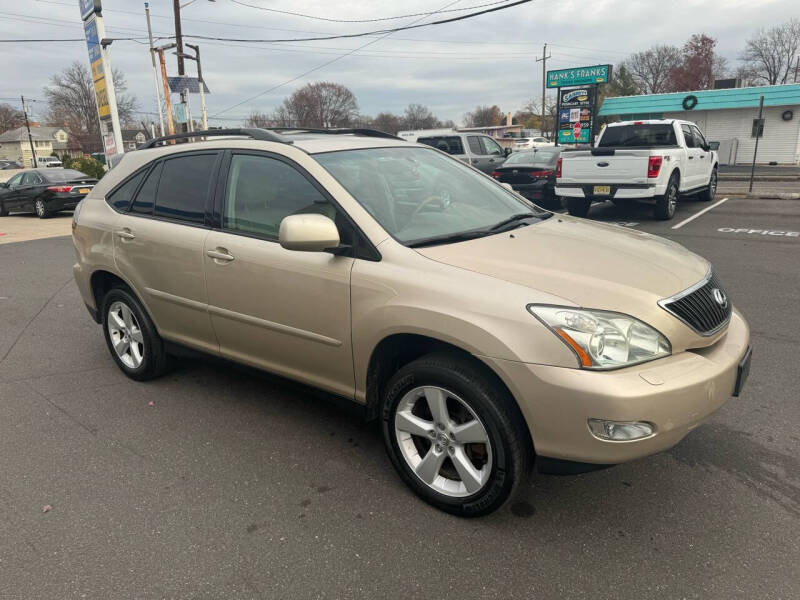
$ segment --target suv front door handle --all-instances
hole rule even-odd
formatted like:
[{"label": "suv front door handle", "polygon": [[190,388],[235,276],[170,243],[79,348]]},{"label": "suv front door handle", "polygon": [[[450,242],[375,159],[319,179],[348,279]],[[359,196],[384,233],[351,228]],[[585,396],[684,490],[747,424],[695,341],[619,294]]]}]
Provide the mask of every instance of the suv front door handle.
[{"label": "suv front door handle", "polygon": [[225,248],[218,247],[213,250],[208,250],[206,254],[216,262],[221,263],[227,263],[232,261],[236,258],[229,253]]},{"label": "suv front door handle", "polygon": [[124,229],[117,231],[117,235],[124,240],[131,240],[135,239],[136,236],[128,228],[124,228]]}]

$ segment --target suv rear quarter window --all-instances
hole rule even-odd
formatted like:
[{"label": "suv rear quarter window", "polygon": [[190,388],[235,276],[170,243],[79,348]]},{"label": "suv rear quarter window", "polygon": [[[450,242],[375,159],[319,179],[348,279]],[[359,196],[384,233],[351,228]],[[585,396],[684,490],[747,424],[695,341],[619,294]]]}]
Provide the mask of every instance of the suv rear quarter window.
[{"label": "suv rear quarter window", "polygon": [[120,212],[126,211],[130,205],[134,195],[139,185],[149,170],[145,168],[131,177],[106,197],[106,201],[111,207]]},{"label": "suv rear quarter window", "polygon": [[162,167],[161,162],[151,170],[139,191],[131,207],[131,212],[141,214],[152,215],[155,197],[158,186],[158,183]]}]

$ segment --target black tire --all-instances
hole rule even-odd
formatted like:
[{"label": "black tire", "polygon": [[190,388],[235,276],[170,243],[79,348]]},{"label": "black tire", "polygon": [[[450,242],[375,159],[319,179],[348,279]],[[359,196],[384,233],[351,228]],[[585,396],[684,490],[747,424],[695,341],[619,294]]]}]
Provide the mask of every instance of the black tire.
[{"label": "black tire", "polygon": [[675,213],[679,194],[679,178],[677,173],[673,173],[670,178],[664,195],[657,197],[654,209],[654,217],[659,220],[669,220],[673,218]]},{"label": "black tire", "polygon": [[41,219],[47,218],[51,215],[51,211],[48,209],[47,204],[43,199],[37,198],[34,203],[34,210],[37,216]]},{"label": "black tire", "polygon": [[[476,517],[493,512],[509,499],[527,474],[529,457],[531,448],[524,421],[508,392],[491,378],[481,366],[468,357],[438,353],[425,356],[401,368],[386,385],[382,406],[382,428],[385,446],[394,466],[405,483],[424,500],[441,510],[463,517]],[[395,427],[395,418],[399,405],[408,391],[421,386],[429,386],[443,388],[452,394],[446,402],[457,402],[452,395],[457,395],[480,421],[488,438],[491,451],[491,469],[485,463],[482,468],[488,468],[487,477],[481,488],[474,493],[458,497],[441,493],[418,477],[401,451]],[[448,467],[449,455],[442,464],[442,473]],[[428,440],[428,452],[432,452],[433,440]],[[449,465],[455,473],[455,464],[451,461]],[[420,444],[425,442],[420,436]]]},{"label": "black tire", "polygon": [[[135,295],[127,287],[114,287],[104,297],[102,301],[102,321],[103,333],[110,353],[120,369],[130,378],[139,381],[144,381],[156,378],[163,374],[167,367],[167,358],[163,341],[149,316]],[[122,303],[133,313],[141,333],[141,363],[136,367],[127,366],[120,358],[115,350],[108,324],[110,308],[117,303]]]},{"label": "black tire", "polygon": [[2,202],[0,202],[0,217],[3,217],[8,216],[9,213]]},{"label": "black tire", "polygon": [[616,207],[621,208],[626,208],[632,206],[632,201],[629,199],[619,198],[621,199],[614,198],[609,199]]},{"label": "black tire", "polygon": [[588,214],[591,203],[590,199],[571,197],[567,197],[566,202],[568,213],[573,216],[585,218]]},{"label": "black tire", "polygon": [[710,178],[708,187],[696,195],[698,199],[705,202],[709,202],[713,200],[716,194],[717,185],[718,177],[718,172],[717,167],[714,167]]}]

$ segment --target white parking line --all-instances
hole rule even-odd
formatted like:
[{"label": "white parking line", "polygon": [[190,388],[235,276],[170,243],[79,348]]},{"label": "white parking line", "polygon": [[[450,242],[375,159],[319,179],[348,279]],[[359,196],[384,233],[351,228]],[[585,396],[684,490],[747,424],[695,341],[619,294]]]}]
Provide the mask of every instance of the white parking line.
[{"label": "white parking line", "polygon": [[673,226],[671,229],[678,229],[697,218],[705,213],[718,206],[722,204],[729,199],[726,197],[712,205],[707,207],[691,216],[683,221]]}]

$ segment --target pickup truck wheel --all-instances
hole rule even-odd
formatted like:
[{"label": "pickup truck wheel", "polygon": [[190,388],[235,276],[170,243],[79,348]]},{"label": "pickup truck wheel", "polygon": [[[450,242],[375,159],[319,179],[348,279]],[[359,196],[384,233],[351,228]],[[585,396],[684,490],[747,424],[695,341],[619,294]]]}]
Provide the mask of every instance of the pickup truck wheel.
[{"label": "pickup truck wheel", "polygon": [[394,466],[405,483],[424,500],[442,510],[464,517],[473,517],[487,514],[497,509],[512,495],[527,474],[529,438],[507,392],[470,359],[442,353],[424,356],[401,368],[386,385],[382,407],[382,429],[386,449]]},{"label": "pickup truck wheel", "polygon": [[566,201],[568,213],[573,216],[580,217],[586,217],[590,208],[591,200],[583,198],[567,197]]},{"label": "pickup truck wheel", "polygon": [[718,172],[716,166],[712,171],[708,186],[705,190],[697,194],[697,198],[702,201],[708,202],[713,200],[715,196],[717,187],[718,176]]},{"label": "pickup truck wheel", "polygon": [[670,220],[674,216],[677,204],[679,189],[678,190],[679,182],[677,175],[673,174],[670,178],[664,195],[657,198],[654,210],[654,217],[659,220]]}]

